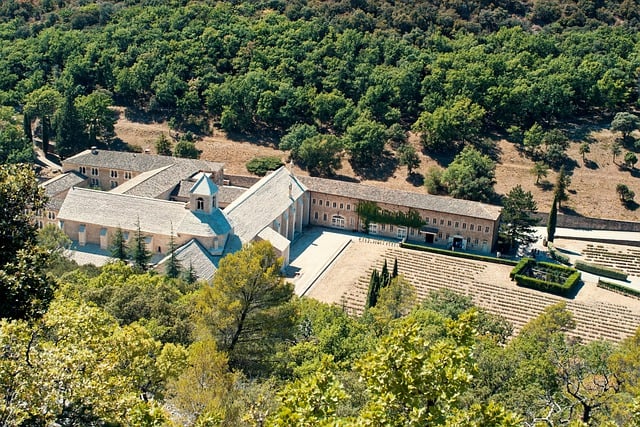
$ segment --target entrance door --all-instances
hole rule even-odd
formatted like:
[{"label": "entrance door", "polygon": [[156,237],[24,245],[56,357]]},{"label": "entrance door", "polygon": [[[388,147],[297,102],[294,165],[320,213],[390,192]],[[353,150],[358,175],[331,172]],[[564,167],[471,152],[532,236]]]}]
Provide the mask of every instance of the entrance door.
[{"label": "entrance door", "polygon": [[429,244],[433,244],[434,242],[435,235],[431,233],[425,233],[425,243]]},{"label": "entrance door", "polygon": [[460,249],[462,248],[462,244],[463,240],[461,237],[454,237],[453,240],[453,245],[452,243],[453,248]]}]

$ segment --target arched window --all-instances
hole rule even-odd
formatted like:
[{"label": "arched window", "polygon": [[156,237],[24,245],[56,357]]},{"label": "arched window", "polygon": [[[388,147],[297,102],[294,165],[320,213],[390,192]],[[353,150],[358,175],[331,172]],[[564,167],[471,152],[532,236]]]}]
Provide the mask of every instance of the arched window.
[{"label": "arched window", "polygon": [[200,197],[196,199],[197,206],[197,210],[204,210],[204,199]]}]

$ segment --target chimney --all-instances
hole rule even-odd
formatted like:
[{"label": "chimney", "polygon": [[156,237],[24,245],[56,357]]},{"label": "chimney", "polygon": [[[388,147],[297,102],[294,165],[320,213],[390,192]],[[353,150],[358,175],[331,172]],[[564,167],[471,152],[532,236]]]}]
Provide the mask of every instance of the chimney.
[{"label": "chimney", "polygon": [[97,146],[92,146],[91,149],[92,154],[96,155],[97,154],[98,154]]}]

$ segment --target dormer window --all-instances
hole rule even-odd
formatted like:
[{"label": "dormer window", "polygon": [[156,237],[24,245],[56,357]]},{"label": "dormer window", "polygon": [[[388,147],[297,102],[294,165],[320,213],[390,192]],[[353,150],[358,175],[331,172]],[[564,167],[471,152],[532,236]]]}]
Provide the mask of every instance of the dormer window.
[{"label": "dormer window", "polygon": [[199,210],[204,210],[204,199],[200,197],[196,199],[196,209]]}]

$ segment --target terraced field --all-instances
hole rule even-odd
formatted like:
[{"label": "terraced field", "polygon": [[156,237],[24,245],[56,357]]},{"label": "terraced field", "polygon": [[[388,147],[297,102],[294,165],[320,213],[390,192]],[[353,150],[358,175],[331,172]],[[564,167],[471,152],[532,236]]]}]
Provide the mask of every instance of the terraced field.
[{"label": "terraced field", "polygon": [[581,301],[568,299],[520,287],[509,281],[508,276],[511,267],[485,263],[436,254],[403,249],[398,246],[391,246],[385,249],[384,253],[357,281],[341,298],[341,304],[349,313],[360,314],[364,309],[370,274],[374,267],[380,270],[386,258],[389,267],[397,259],[400,272],[415,288],[420,301],[432,290],[447,288],[471,297],[475,304],[492,313],[501,315],[513,323],[516,333],[527,322],[541,313],[548,306],[564,300],[574,316],[577,326],[571,334],[587,341],[602,339],[617,342],[633,334],[640,325],[640,309],[603,300],[591,301]]}]

